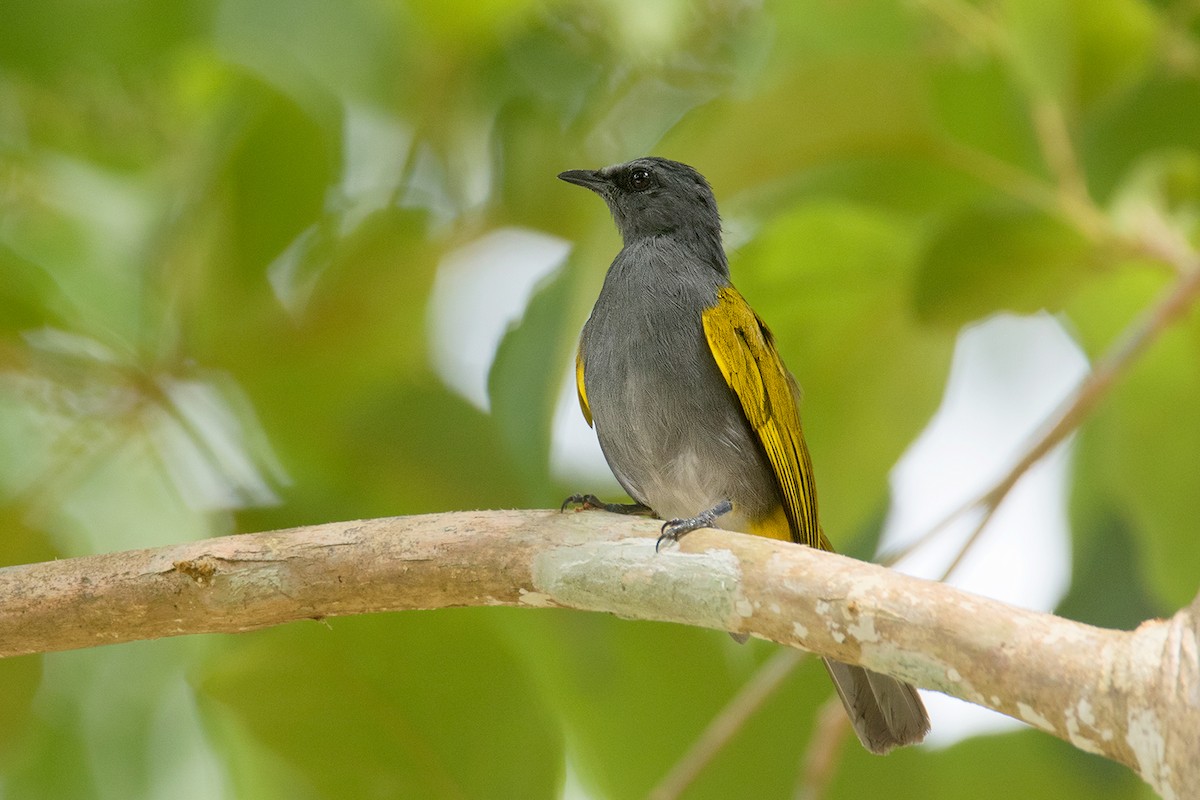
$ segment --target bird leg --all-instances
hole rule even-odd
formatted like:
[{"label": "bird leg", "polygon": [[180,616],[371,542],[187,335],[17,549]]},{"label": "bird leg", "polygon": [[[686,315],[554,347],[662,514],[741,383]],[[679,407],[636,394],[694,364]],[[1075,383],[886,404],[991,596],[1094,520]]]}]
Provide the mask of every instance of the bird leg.
[{"label": "bird leg", "polygon": [[600,500],[593,494],[573,494],[564,500],[560,508],[560,512],[565,510],[568,505],[579,504],[580,510],[595,509],[601,509],[613,513],[628,515],[653,515],[652,509],[640,503],[621,504],[617,503],[607,503]]},{"label": "bird leg", "polygon": [[732,502],[727,499],[722,501],[712,508],[690,518],[668,520],[662,527],[661,534],[656,543],[656,553],[665,539],[677,542],[685,535],[700,528],[712,527],[716,519],[732,510]]}]

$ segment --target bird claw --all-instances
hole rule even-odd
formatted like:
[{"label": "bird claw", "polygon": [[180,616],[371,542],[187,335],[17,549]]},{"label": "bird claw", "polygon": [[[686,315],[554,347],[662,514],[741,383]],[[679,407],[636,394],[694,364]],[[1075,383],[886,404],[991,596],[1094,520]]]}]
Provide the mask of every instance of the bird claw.
[{"label": "bird claw", "polygon": [[695,530],[712,526],[716,519],[732,510],[732,503],[726,499],[716,506],[690,518],[668,520],[663,525],[655,547],[656,554],[665,540],[677,542],[685,535]]},{"label": "bird claw", "polygon": [[705,515],[698,516],[686,519],[674,519],[666,521],[663,525],[655,546],[656,553],[659,551],[664,541],[677,542],[686,534],[703,527],[709,527],[712,519],[704,519]]},{"label": "bird claw", "polygon": [[656,541],[655,548],[655,552],[658,553],[664,541],[678,542],[682,533],[675,530],[672,526],[683,521],[681,520],[671,520],[663,524],[660,535]]},{"label": "bird claw", "polygon": [[573,494],[564,501],[560,508],[560,513],[565,510],[567,506],[573,503],[579,504],[580,510],[597,509],[624,515],[645,515],[654,513],[650,508],[640,503],[635,502],[630,504],[608,503],[601,500],[593,494]]},{"label": "bird claw", "polygon": [[560,513],[564,512],[568,505],[579,504],[581,510],[592,508],[603,507],[601,501],[593,495],[589,494],[572,494],[563,501],[560,507]]}]

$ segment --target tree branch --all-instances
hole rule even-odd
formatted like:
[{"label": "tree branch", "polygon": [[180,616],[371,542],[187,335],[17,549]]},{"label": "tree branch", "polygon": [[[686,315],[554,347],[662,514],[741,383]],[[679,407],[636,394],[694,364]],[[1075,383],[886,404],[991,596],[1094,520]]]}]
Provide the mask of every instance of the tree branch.
[{"label": "tree branch", "polygon": [[1200,674],[1196,604],[1167,621],[1148,621],[1132,632],[1106,630],[1026,610],[833,554],[757,537],[705,529],[688,535],[677,549],[654,554],[658,523],[595,512],[510,511],[449,513],[329,524],[0,569],[0,657],[184,634],[246,631],[297,620],[373,612],[481,605],[565,607],[742,632],[854,663],[1000,711],[1129,766],[1167,798],[1189,795],[1200,783],[1200,761],[1192,756],[1200,734]]}]

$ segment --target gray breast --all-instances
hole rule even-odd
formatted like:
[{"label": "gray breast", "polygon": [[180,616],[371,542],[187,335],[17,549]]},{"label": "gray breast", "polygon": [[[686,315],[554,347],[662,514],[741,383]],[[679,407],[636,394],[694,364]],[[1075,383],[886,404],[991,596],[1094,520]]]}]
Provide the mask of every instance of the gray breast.
[{"label": "gray breast", "polygon": [[703,330],[702,311],[714,305],[720,278],[671,264],[662,269],[630,269],[626,250],[610,270],[582,337],[587,397],[601,447],[618,481],[634,499],[651,507],[663,518],[690,517],[727,499],[734,503],[734,512],[720,521],[723,527],[744,530],[746,519],[761,516],[779,501],[773,475],[736,399],[722,377],[709,350]]}]

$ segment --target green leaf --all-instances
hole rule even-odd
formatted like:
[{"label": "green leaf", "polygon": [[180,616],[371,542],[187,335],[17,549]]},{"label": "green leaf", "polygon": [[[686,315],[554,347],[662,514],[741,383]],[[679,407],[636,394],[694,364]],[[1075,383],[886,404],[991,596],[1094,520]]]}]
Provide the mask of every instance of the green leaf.
[{"label": "green leaf", "polygon": [[1183,239],[1191,239],[1200,228],[1200,152],[1179,148],[1152,152],[1134,162],[1129,168],[1114,192],[1111,203],[1113,215],[1118,225],[1138,236],[1143,236],[1148,223],[1165,223]]},{"label": "green leaf", "polygon": [[[213,731],[229,733],[231,723],[275,756],[261,768],[256,761],[240,760],[235,780],[243,785],[263,785],[254,773],[261,769],[278,775],[283,764],[310,788],[310,797],[352,797],[493,798],[500,787],[505,795],[526,798],[558,798],[563,760],[561,736],[532,681],[488,624],[489,608],[334,619],[327,625],[295,625],[236,640],[213,656],[195,677],[204,713],[214,723]],[[237,741],[226,739],[225,747],[237,746]]]},{"label": "green leaf", "polygon": [[782,208],[792,208],[805,203],[841,202],[911,216],[914,225],[919,224],[922,217],[939,212],[948,205],[956,206],[978,197],[982,188],[978,181],[938,160],[935,155],[897,153],[883,155],[826,159],[821,163],[742,192],[721,203],[727,224],[735,226],[744,219],[754,222],[773,217]]},{"label": "green leaf", "polygon": [[1111,101],[1097,108],[1081,128],[1080,145],[1082,157],[1087,166],[1089,185],[1098,198],[1106,199],[1126,178],[1133,165],[1156,151],[1194,151],[1200,139],[1200,80],[1159,69]]},{"label": "green leaf", "polygon": [[[926,65],[913,57],[901,56],[891,58],[869,57],[833,59],[799,60],[792,69],[748,96],[723,96],[689,114],[689,124],[676,127],[664,140],[663,151],[700,169],[713,184],[728,193],[778,180],[794,172],[842,158],[904,153],[928,147],[933,127],[926,101]],[[762,131],[777,131],[777,136],[763,136]]]},{"label": "green leaf", "polygon": [[1086,278],[1092,250],[1085,239],[1070,226],[1049,215],[1023,207],[996,204],[975,206],[951,216],[931,237],[925,248],[915,286],[915,309],[923,320],[957,327],[1003,309],[1020,313],[1061,307],[1075,287]]},{"label": "green leaf", "polygon": [[17,746],[30,725],[33,699],[42,678],[43,669],[42,658],[39,654],[0,660],[0,766],[10,762]]},{"label": "green leaf", "polygon": [[1036,98],[1046,97],[1061,100],[1067,99],[1068,88],[1074,76],[1074,21],[1068,0],[1003,0],[1002,13],[1010,47],[1007,54],[1012,60],[1016,73]]},{"label": "green leaf", "polygon": [[1076,33],[1077,73],[1077,94],[1082,104],[1093,107],[1128,87],[1148,70],[1156,57],[1156,45],[1159,41],[1160,21],[1152,4],[1141,0],[1069,0]]},{"label": "green leaf", "polygon": [[1147,582],[1145,562],[1137,531],[1124,504],[1112,491],[1107,479],[1109,471],[1103,460],[1109,451],[1103,444],[1104,435],[1098,429],[1102,421],[1087,426],[1076,438],[1073,459],[1074,471],[1070,506],[1073,568],[1070,589],[1055,611],[1057,615],[1099,626],[1121,630],[1131,630],[1145,620],[1169,615],[1173,611],[1161,602]]},{"label": "green leaf", "polygon": [[878,758],[847,744],[829,796],[830,800],[852,800],[870,796],[886,780],[888,800],[996,800],[1020,797],[1026,800],[1152,800],[1154,793],[1129,770],[1102,757],[1077,751],[1070,745],[1038,731],[1019,731],[1014,733],[973,738],[944,750],[925,749],[897,751],[886,758],[889,768],[885,774]]},{"label": "green leaf", "polygon": [[231,194],[228,202],[238,259],[227,271],[236,279],[259,281],[264,270],[306,229],[320,218],[329,188],[339,164],[340,118],[326,108],[318,116],[269,85],[247,77],[236,84],[236,100],[250,110],[232,120],[241,124],[240,136],[228,154],[223,183]]},{"label": "green leaf", "polygon": [[[608,616],[560,611],[530,613],[500,609],[536,680],[563,719],[570,744],[570,759],[593,796],[609,798],[644,798],[681,757],[755,669],[778,650],[775,645],[754,641],[742,647],[724,633],[658,623],[622,621]],[[794,672],[726,748],[706,767],[686,797],[718,799],[741,796],[749,785],[767,797],[787,796],[818,708],[834,692],[825,670],[816,659],[811,659]]]},{"label": "green leaf", "polygon": [[[1155,598],[1175,610],[1195,597],[1200,581],[1195,565],[1200,563],[1200,537],[1195,536],[1195,522],[1200,516],[1200,494],[1195,489],[1195,477],[1200,471],[1200,417],[1195,412],[1200,406],[1200,319],[1195,314],[1163,332],[1153,346],[1139,357],[1113,387],[1112,394],[1088,425],[1089,446],[1080,452],[1086,477],[1095,484],[1089,491],[1107,493],[1116,515],[1130,523],[1139,557],[1126,570],[1139,566]],[[1083,339],[1095,349],[1114,341],[1123,329],[1166,291],[1161,275],[1126,268],[1092,287],[1073,306],[1071,315]]]},{"label": "green leaf", "polygon": [[0,242],[0,271],[5,277],[0,283],[0,335],[9,335],[27,329],[39,327],[48,324],[55,315],[51,312],[52,300],[59,300],[52,277],[42,268],[13,251],[6,243]]},{"label": "green leaf", "polygon": [[1115,393],[1111,418],[1112,438],[1105,457],[1109,467],[1109,486],[1127,503],[1140,534],[1149,582],[1173,609],[1194,599],[1200,584],[1196,565],[1200,563],[1200,538],[1196,534],[1196,520],[1200,518],[1200,492],[1196,492],[1196,477],[1200,472],[1200,421],[1195,412],[1200,406],[1200,326],[1194,324],[1168,332],[1136,366]]},{"label": "green leaf", "polygon": [[576,269],[562,268],[551,274],[534,294],[521,321],[511,329],[501,342],[490,370],[488,386],[492,415],[508,451],[531,485],[544,484],[548,481],[551,427],[562,381],[562,372],[552,366],[565,363],[564,352]]},{"label": "green leaf", "polygon": [[[1029,112],[1027,95],[1000,58],[950,60],[937,64],[930,77],[930,99],[939,130],[956,143],[1036,173],[1042,169],[1042,160]],[[945,157],[953,164],[952,153]]]}]

